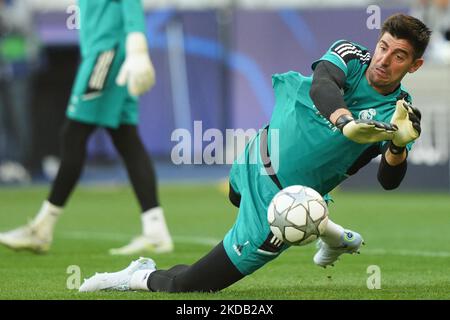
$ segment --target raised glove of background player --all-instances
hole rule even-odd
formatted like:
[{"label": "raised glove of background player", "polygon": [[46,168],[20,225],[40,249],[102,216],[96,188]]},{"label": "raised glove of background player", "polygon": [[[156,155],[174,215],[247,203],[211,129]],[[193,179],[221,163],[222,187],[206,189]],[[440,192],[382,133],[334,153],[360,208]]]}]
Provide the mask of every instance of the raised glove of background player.
[{"label": "raised glove of background player", "polygon": [[388,140],[392,140],[394,136],[394,132],[398,129],[393,124],[372,120],[365,120],[359,119],[355,120],[352,116],[346,114],[341,116],[337,119],[335,123],[336,127],[340,129],[344,136],[353,141],[362,144],[371,143]]},{"label": "raised glove of background player", "polygon": [[132,32],[128,34],[126,41],[126,56],[115,82],[120,86],[124,86],[127,85],[129,93],[134,96],[139,96],[151,88],[155,83],[155,71],[149,55],[146,37],[142,32]]},{"label": "raised glove of background player", "polygon": [[402,99],[397,101],[396,109],[392,118],[391,123],[396,125],[398,129],[394,134],[392,142],[395,146],[401,147],[405,147],[409,143],[413,141],[419,137],[421,132],[420,122],[421,118],[421,114],[419,110],[415,108],[409,103]]}]

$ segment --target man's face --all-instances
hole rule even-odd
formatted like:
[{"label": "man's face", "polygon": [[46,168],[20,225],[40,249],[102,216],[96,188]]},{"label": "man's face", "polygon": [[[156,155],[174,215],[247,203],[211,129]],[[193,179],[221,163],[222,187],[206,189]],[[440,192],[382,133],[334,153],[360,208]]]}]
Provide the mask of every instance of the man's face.
[{"label": "man's face", "polygon": [[386,94],[390,93],[396,89],[400,82],[406,74],[415,72],[423,63],[423,58],[414,59],[414,50],[410,43],[404,39],[398,39],[386,32],[382,36],[378,42],[370,64],[367,71],[366,76],[373,88],[382,94]]}]

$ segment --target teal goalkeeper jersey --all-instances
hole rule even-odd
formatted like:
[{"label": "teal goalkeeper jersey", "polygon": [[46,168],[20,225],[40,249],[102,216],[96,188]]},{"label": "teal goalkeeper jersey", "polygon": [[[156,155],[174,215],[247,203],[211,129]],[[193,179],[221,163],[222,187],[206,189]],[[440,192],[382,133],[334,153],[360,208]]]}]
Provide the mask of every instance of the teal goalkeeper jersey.
[{"label": "teal goalkeeper jersey", "polygon": [[141,0],[78,0],[80,11],[80,41],[81,53],[83,57],[109,50],[125,39],[126,34],[132,32],[141,32],[145,33],[145,18]]},{"label": "teal goalkeeper jersey", "polygon": [[[277,162],[272,159],[272,163],[278,163],[278,167],[274,168],[283,187],[296,184],[305,185],[313,188],[324,195],[333,189],[348,177],[352,167],[364,151],[373,146],[373,144],[358,144],[345,137],[333,124],[320,114],[310,97],[310,90],[313,76],[304,76],[296,72],[289,72],[284,74],[275,74],[272,79],[276,100],[276,104],[270,122],[270,130],[279,130],[279,158]],[[370,53],[364,47],[352,42],[342,40],[334,43],[321,59],[312,64],[313,70],[319,61],[324,60],[330,61],[341,69],[347,77],[343,95],[346,104],[355,119],[372,119],[389,123],[395,110],[397,98],[401,93],[407,94],[401,86],[394,92],[388,95],[382,95],[369,85],[365,74],[371,58]],[[269,134],[269,150],[276,150],[272,144],[272,134]],[[380,148],[387,142],[378,143]],[[409,94],[407,100],[410,100]]]}]

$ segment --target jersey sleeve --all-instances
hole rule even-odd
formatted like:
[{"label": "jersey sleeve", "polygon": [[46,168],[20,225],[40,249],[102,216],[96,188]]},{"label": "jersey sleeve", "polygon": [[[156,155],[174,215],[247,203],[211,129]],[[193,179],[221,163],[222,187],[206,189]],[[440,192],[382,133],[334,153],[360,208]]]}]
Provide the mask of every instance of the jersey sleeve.
[{"label": "jersey sleeve", "polygon": [[312,69],[314,70],[317,64],[321,61],[325,60],[330,62],[334,64],[340,68],[344,73],[348,77],[356,72],[360,69],[362,65],[367,64],[371,58],[370,54],[365,47],[359,45],[355,43],[345,40],[339,40],[333,44],[328,50],[320,59],[315,61],[312,65]]},{"label": "jersey sleeve", "polygon": [[121,2],[125,31],[127,34],[131,32],[139,32],[146,33],[146,28],[144,11],[141,0],[122,0]]}]

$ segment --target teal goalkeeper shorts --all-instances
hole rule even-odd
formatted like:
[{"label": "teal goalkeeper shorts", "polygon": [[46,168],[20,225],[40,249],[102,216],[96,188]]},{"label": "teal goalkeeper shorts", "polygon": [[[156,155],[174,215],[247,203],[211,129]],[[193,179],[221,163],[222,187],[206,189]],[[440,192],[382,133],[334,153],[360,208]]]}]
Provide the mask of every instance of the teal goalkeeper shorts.
[{"label": "teal goalkeeper shorts", "polygon": [[280,241],[271,233],[267,219],[267,209],[274,195],[279,192],[278,188],[268,175],[266,175],[261,171],[262,167],[257,164],[251,164],[252,153],[259,150],[259,134],[249,142],[243,155],[237,160],[240,164],[235,162],[231,168],[230,177],[230,199],[233,193],[235,198],[240,198],[240,202],[238,216],[235,223],[225,236],[223,243],[226,252],[228,256],[237,269],[244,275],[248,275],[260,268],[268,262],[279,256],[279,255],[290,246]]},{"label": "teal goalkeeper shorts", "polygon": [[117,128],[122,124],[137,125],[138,121],[138,103],[137,98],[130,95],[126,86],[122,87],[117,85],[115,81],[125,57],[124,43],[120,43],[114,48],[83,58],[77,73],[66,114],[68,118],[83,123],[112,128]]}]

